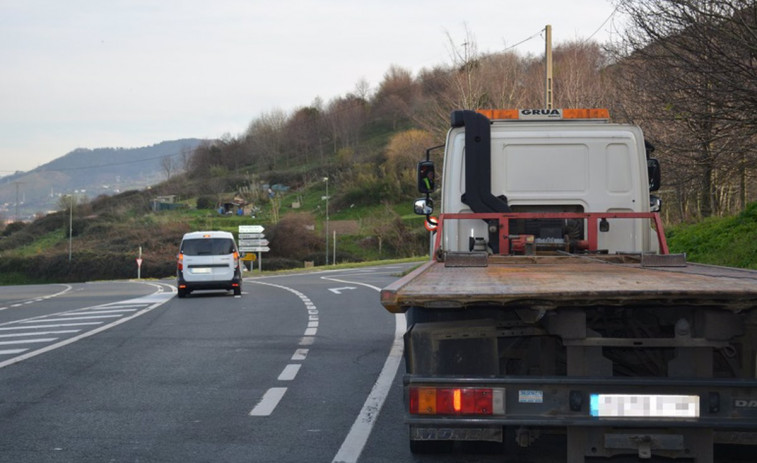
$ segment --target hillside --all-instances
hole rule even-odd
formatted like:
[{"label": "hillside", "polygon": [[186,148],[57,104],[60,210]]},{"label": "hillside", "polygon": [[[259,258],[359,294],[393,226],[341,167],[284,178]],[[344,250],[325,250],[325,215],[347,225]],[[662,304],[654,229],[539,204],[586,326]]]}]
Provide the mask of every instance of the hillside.
[{"label": "hillside", "polygon": [[124,191],[143,188],[159,183],[167,178],[166,168],[170,167],[172,175],[181,169],[196,148],[203,142],[199,139],[184,139],[172,141],[165,141],[151,146],[136,148],[116,148],[76,149],[61,157],[27,172],[20,172],[0,179],[0,217],[13,220],[28,220],[36,215],[60,209],[60,197],[76,192],[79,197],[92,199],[103,194],[111,195]]},{"label": "hillside", "polygon": [[687,259],[691,261],[716,265],[757,269],[757,202],[753,202],[742,212],[731,217],[715,218],[710,218],[695,224],[683,224],[670,228],[667,232],[671,253],[687,253]]},{"label": "hillside", "polygon": [[[325,184],[322,180],[306,182],[302,173],[291,173],[288,178],[298,187],[278,189],[273,200],[262,199],[256,205],[256,217],[219,214],[216,208],[217,200],[232,202],[239,192],[233,190],[220,194],[197,196],[197,192],[208,192],[207,184],[234,181],[233,177],[193,179],[180,175],[149,189],[135,190],[77,205],[72,212],[67,210],[51,214],[27,224],[15,223],[5,228],[0,239],[0,284],[18,284],[134,278],[137,270],[136,259],[141,248],[143,261],[141,272],[142,278],[163,278],[174,274],[177,249],[182,234],[196,230],[226,230],[236,234],[239,225],[264,225],[266,238],[271,241],[271,252],[263,254],[264,270],[302,267],[309,261],[322,266],[326,257]],[[332,185],[329,194],[329,262],[354,262],[422,255],[427,249],[427,235],[421,219],[411,214],[410,201],[400,201],[396,205],[378,204],[344,206],[344,191]],[[151,202],[160,195],[175,195],[178,201],[173,209],[154,210]],[[260,185],[260,198],[267,198],[267,183]]]},{"label": "hillside", "polygon": [[[177,246],[183,233],[195,230],[217,229],[236,232],[239,225],[264,225],[266,238],[271,242],[271,252],[263,254],[264,270],[303,267],[307,261],[324,266],[326,259],[325,182],[321,179],[306,181],[307,173],[289,173],[289,180],[298,187],[278,190],[272,201],[261,200],[257,205],[255,216],[218,213],[214,197],[232,200],[236,195],[234,191],[219,195],[191,195],[192,191],[204,191],[202,184],[213,183],[214,179],[193,180],[181,175],[147,190],[127,192],[78,205],[70,216],[68,210],[52,214],[28,224],[12,224],[3,231],[0,240],[0,284],[82,281],[136,277],[136,260],[141,247],[143,261],[142,278],[164,278],[174,274]],[[347,202],[353,194],[332,184],[329,193],[329,263],[353,262],[419,256],[427,252],[428,235],[422,224],[422,219],[410,213],[410,201],[403,197],[393,204],[364,204]],[[667,230],[671,253],[687,253],[688,261],[757,269],[757,201],[742,213],[732,217],[712,218],[699,223],[669,226]],[[163,194],[178,194],[180,209],[156,211],[151,209],[151,200]],[[267,192],[267,184],[260,184],[261,193]],[[69,225],[73,231],[69,240]]]}]

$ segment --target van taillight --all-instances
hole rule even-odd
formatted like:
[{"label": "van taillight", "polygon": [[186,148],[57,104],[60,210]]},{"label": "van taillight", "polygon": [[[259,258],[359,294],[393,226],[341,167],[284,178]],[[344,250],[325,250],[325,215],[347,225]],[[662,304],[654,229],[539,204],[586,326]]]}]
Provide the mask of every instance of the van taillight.
[{"label": "van taillight", "polygon": [[179,253],[177,257],[177,269],[180,271],[184,270],[183,269],[183,253]]},{"label": "van taillight", "polygon": [[409,391],[409,410],[411,414],[428,415],[504,415],[504,388],[447,388],[425,387],[411,387]]}]

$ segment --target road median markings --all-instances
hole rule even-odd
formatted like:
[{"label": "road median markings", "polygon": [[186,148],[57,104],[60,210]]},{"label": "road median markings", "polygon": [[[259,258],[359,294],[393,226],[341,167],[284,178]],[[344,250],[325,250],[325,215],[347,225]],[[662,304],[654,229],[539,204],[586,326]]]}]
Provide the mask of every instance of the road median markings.
[{"label": "road median markings", "polygon": [[[3,326],[0,330],[29,329],[48,329],[54,327],[89,325],[101,325],[88,331],[66,339],[61,340],[35,350],[28,351],[28,349],[0,351],[0,355],[6,355],[23,354],[0,362],[0,368],[8,366],[65,346],[85,338],[92,336],[119,325],[125,323],[162,305],[173,297],[172,293],[165,294],[160,284],[146,283],[157,288],[157,292],[141,297],[94,307],[98,309],[111,309],[122,306],[142,307],[139,311],[130,314],[114,315],[103,315],[88,317],[65,318],[73,314],[81,312],[91,308],[69,311],[56,315],[48,315],[21,321],[11,322],[19,326]],[[114,318],[118,316],[118,320],[111,320],[105,325],[103,321],[91,322],[63,323],[58,322],[88,319]],[[51,319],[41,317],[56,317]],[[32,323],[42,323],[36,325]]]}]

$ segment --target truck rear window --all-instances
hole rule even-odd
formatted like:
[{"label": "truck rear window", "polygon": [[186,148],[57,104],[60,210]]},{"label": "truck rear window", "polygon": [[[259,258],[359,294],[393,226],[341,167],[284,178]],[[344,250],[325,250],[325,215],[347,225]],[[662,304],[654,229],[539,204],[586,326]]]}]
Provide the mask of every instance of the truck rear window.
[{"label": "truck rear window", "polygon": [[222,238],[205,238],[203,239],[192,239],[183,241],[181,252],[185,255],[193,256],[208,255],[227,255],[235,252],[233,240]]}]

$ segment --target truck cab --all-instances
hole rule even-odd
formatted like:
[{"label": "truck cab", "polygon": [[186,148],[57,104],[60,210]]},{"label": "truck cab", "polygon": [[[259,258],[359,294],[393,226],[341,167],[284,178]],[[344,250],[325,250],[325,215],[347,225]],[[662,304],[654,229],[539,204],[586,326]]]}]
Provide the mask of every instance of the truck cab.
[{"label": "truck cab", "polygon": [[[447,136],[442,180],[441,213],[575,213],[596,212],[619,213],[648,213],[652,204],[660,204],[649,192],[659,187],[659,163],[648,155],[651,150],[638,126],[612,123],[606,110],[506,110],[456,111],[452,116],[452,127]],[[610,220],[602,221],[597,238],[597,248],[610,253],[658,252],[659,246],[648,220]],[[587,222],[571,219],[542,219],[514,224],[510,235],[530,235],[536,248],[570,248],[570,241],[578,243],[588,238]],[[499,251],[491,225],[479,219],[461,219],[445,227],[441,247],[446,251],[467,252],[474,248]]]}]

